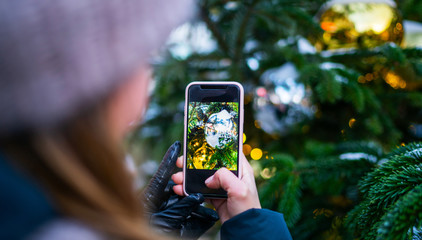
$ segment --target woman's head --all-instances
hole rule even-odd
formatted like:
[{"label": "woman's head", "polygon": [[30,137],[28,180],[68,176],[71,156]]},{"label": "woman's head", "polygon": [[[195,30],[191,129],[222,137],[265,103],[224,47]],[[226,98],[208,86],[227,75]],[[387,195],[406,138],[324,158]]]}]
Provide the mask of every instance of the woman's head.
[{"label": "woman's head", "polygon": [[143,68],[148,65],[150,54],[160,46],[171,28],[180,23],[191,13],[189,1],[107,0],[80,0],[64,1],[42,0],[38,1],[22,0],[8,0],[0,2],[0,111],[3,115],[0,119],[0,135],[18,131],[55,125],[72,116],[82,109],[102,101],[126,81],[133,78]]},{"label": "woman's head", "polygon": [[0,0],[0,151],[24,171],[39,181],[60,213],[80,220],[109,234],[124,238],[140,238],[147,235],[145,227],[138,227],[142,222],[138,200],[134,194],[130,177],[124,166],[123,156],[117,142],[127,130],[130,123],[139,119],[146,107],[149,75],[148,59],[152,51],[158,48],[171,28],[180,23],[193,13],[191,1],[137,0],[76,0],[66,1],[44,0]]}]

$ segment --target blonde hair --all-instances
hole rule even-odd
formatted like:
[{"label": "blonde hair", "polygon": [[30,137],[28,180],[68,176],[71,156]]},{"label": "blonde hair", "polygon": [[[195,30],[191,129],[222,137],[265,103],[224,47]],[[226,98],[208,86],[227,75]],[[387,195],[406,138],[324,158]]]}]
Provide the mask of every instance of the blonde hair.
[{"label": "blonde hair", "polygon": [[16,135],[1,141],[1,145],[6,153],[21,168],[41,183],[60,212],[65,216],[77,219],[97,230],[113,238],[126,239],[157,239],[162,238],[153,234],[147,222],[143,219],[141,201],[137,196],[132,184],[132,178],[125,167],[123,156],[119,143],[113,142],[106,125],[102,108],[97,108],[77,117],[59,127],[54,127],[30,133]]}]

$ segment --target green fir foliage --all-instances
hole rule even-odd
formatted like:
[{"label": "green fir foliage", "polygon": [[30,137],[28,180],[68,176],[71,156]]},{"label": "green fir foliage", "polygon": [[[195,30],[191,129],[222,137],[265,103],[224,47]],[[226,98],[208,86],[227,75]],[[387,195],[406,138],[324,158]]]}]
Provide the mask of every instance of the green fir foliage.
[{"label": "green fir foliage", "polygon": [[420,231],[421,227],[422,213],[422,143],[414,143],[395,151],[376,169],[365,177],[359,184],[361,192],[363,196],[363,201],[350,212],[347,221],[348,225],[358,238],[363,239],[413,239],[414,235],[414,229]]},{"label": "green fir foliage", "polygon": [[[387,155],[388,151],[404,143],[422,141],[417,129],[422,123],[422,48],[403,48],[395,44],[389,43],[370,49],[358,49],[318,52],[303,50],[303,43],[315,38],[323,32],[315,17],[325,0],[255,0],[237,1],[215,0],[198,0],[198,17],[190,26],[206,26],[216,45],[215,49],[204,52],[193,49],[186,56],[176,55],[168,45],[162,57],[154,62],[155,89],[144,125],[132,139],[148,159],[161,159],[162,155],[174,141],[183,139],[183,111],[185,86],[192,81],[237,81],[242,83],[245,89],[245,112],[244,131],[247,137],[245,144],[263,150],[264,156],[260,161],[252,161],[263,206],[283,213],[294,239],[353,239],[353,237],[371,239],[384,239],[388,236],[407,239],[418,236],[419,232],[413,230],[412,226],[420,229],[420,206],[416,199],[420,198],[418,167],[420,163],[417,157],[409,154],[417,145],[410,144]],[[296,67],[298,74],[297,83],[302,85],[311,93],[309,100],[314,111],[310,118],[291,126],[285,134],[267,133],[257,123],[255,103],[258,87],[265,87],[269,91],[275,90],[262,83],[262,76],[268,70],[280,67],[289,62]],[[415,0],[405,0],[396,2],[405,19],[422,22],[421,4]],[[404,81],[406,86],[387,81],[387,76]],[[231,161],[229,157],[222,157],[228,165]]]}]

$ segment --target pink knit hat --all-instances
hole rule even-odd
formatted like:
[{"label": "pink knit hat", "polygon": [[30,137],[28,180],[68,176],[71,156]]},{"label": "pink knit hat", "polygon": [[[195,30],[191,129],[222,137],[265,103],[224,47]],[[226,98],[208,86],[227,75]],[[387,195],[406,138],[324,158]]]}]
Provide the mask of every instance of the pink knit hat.
[{"label": "pink knit hat", "polygon": [[113,89],[130,76],[137,67],[147,62],[152,50],[156,50],[164,41],[170,30],[190,17],[194,11],[194,3],[190,0],[20,0],[0,0],[0,135],[57,124],[78,112],[82,106],[93,103],[110,93]]}]

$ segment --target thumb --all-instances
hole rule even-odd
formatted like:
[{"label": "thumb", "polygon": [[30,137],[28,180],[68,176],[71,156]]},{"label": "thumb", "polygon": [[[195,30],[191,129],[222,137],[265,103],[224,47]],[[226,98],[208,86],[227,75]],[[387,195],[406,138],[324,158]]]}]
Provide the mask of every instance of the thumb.
[{"label": "thumb", "polygon": [[205,182],[205,183],[209,188],[216,189],[222,188],[224,190],[229,194],[231,193],[233,189],[241,185],[242,185],[241,180],[233,173],[226,168],[221,168],[212,176],[208,178]]},{"label": "thumb", "polygon": [[179,141],[176,141],[168,150],[165,155],[158,169],[147,186],[143,193],[145,201],[144,202],[147,211],[152,213],[158,211],[163,201],[167,200],[169,196],[168,192],[164,191],[170,179],[174,169],[176,167],[176,163],[179,152],[180,154],[181,145]]}]

